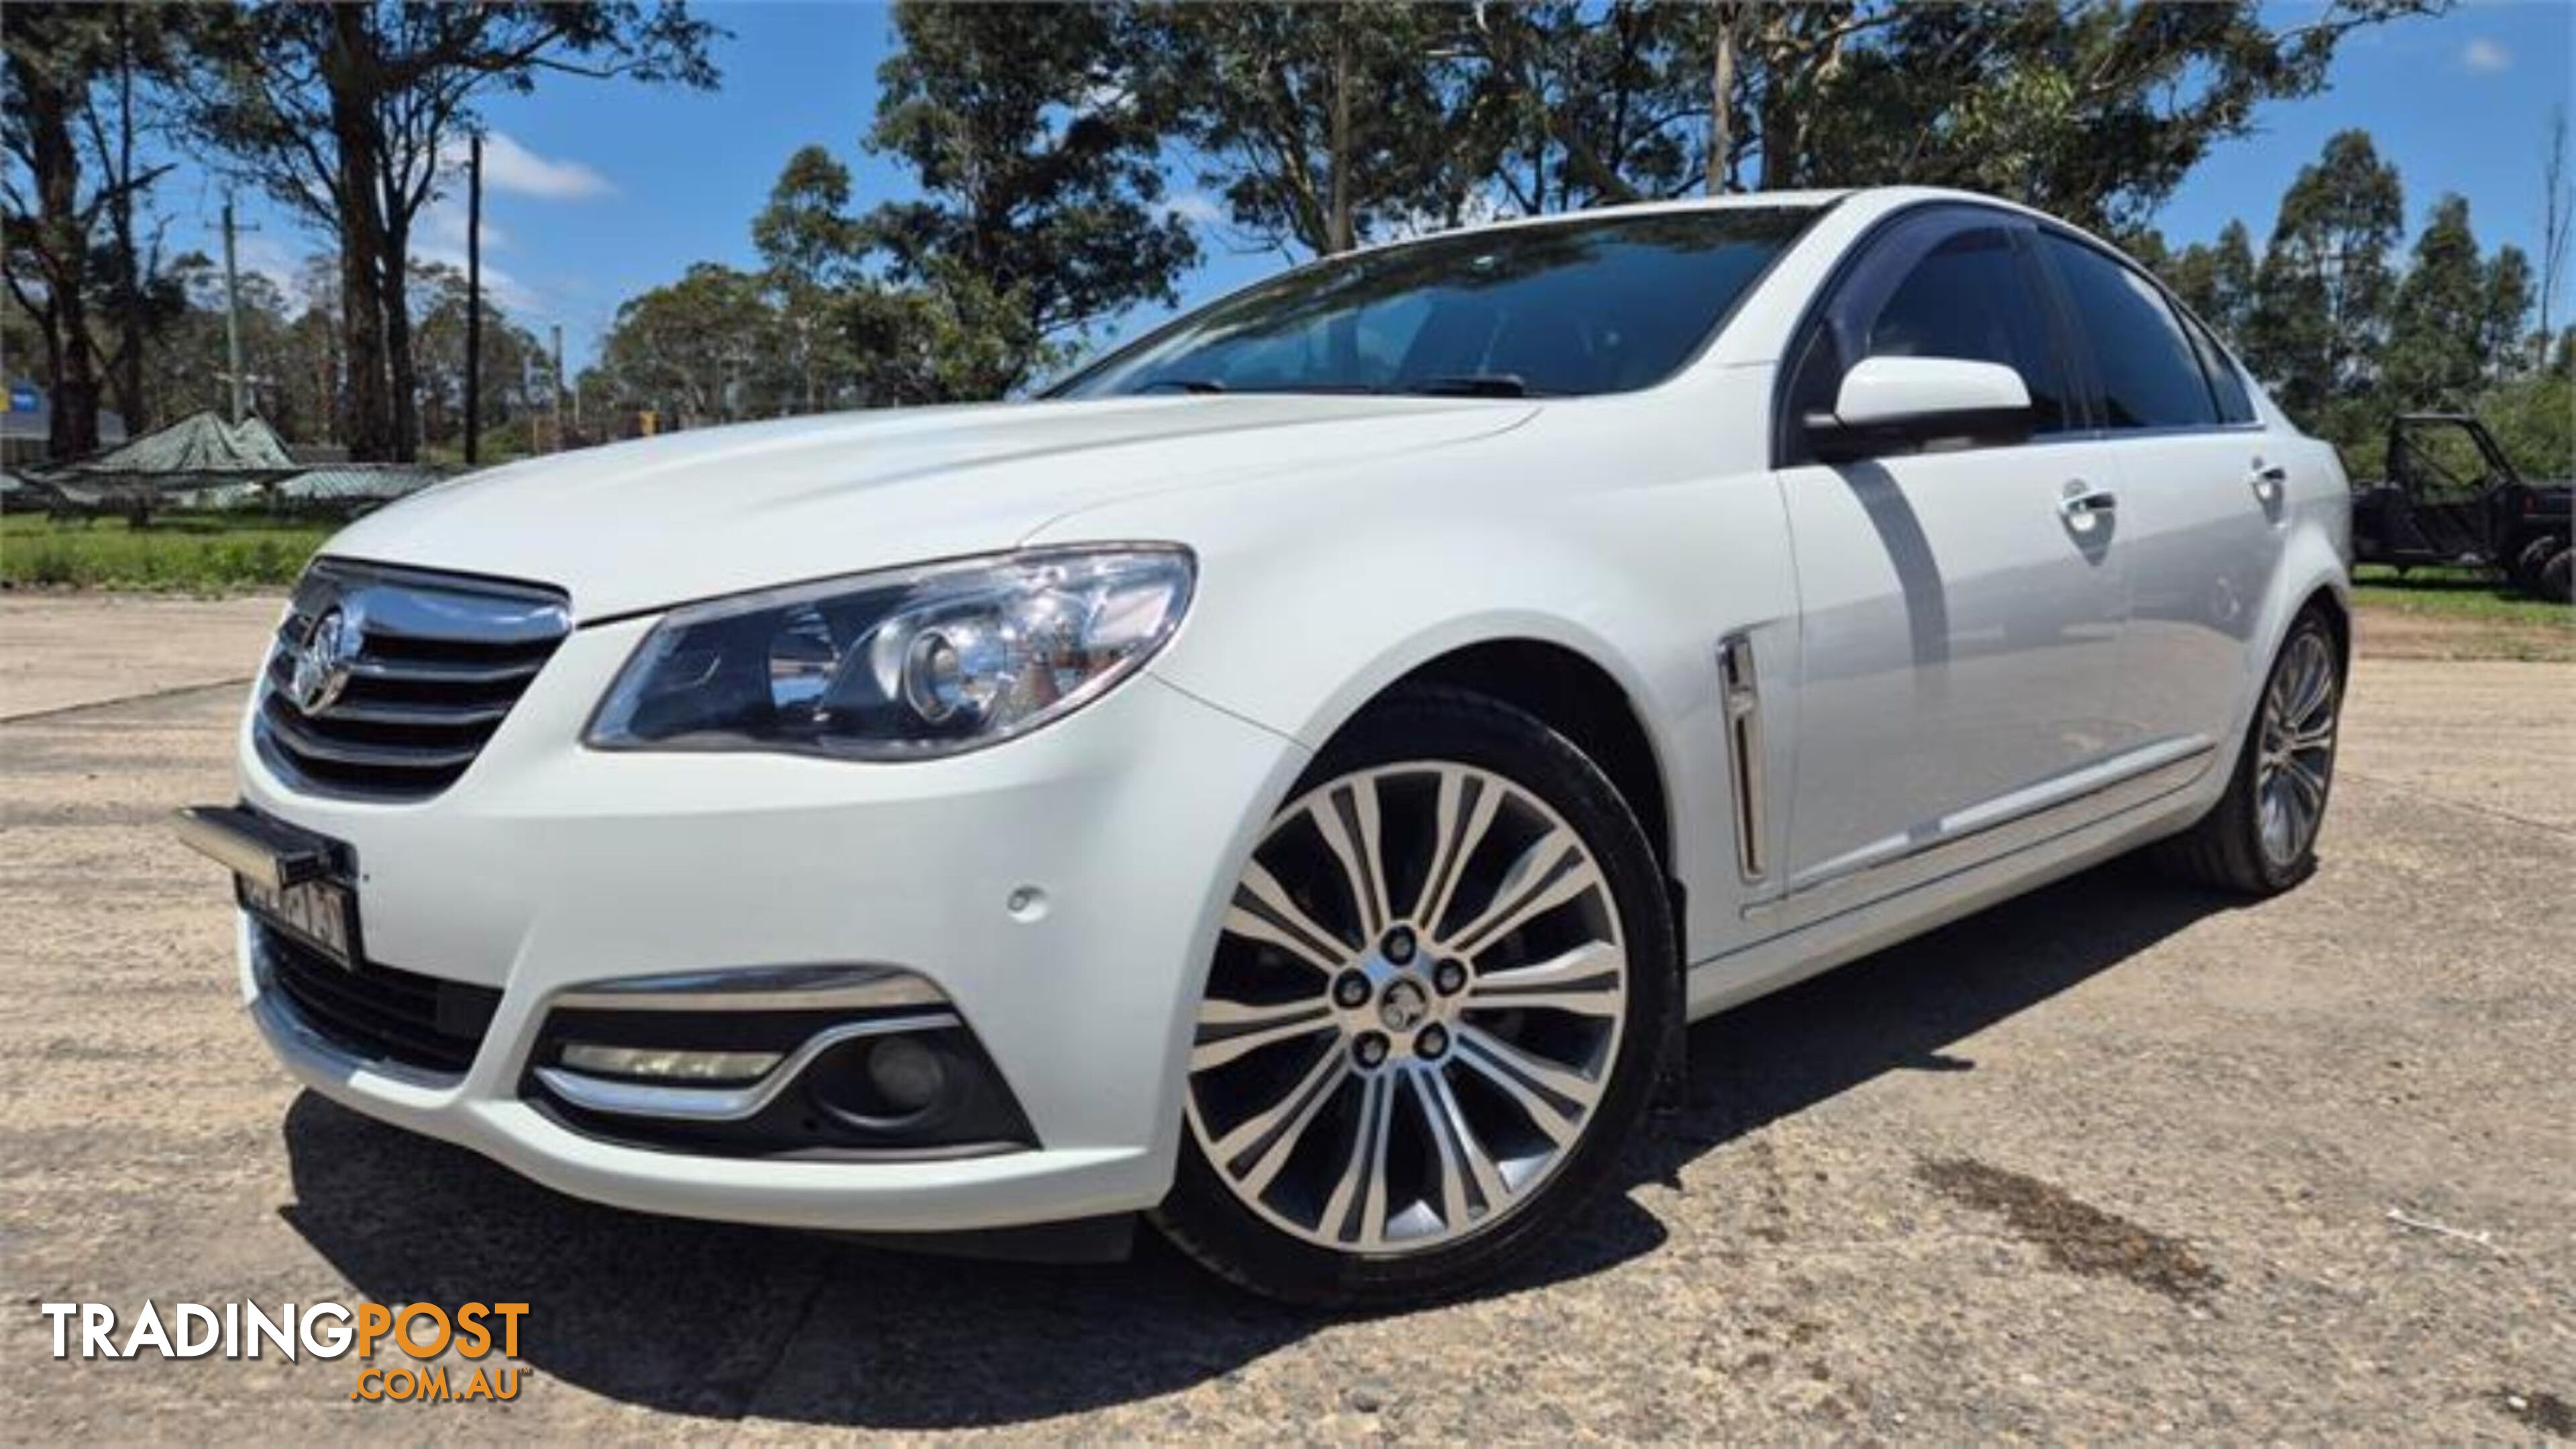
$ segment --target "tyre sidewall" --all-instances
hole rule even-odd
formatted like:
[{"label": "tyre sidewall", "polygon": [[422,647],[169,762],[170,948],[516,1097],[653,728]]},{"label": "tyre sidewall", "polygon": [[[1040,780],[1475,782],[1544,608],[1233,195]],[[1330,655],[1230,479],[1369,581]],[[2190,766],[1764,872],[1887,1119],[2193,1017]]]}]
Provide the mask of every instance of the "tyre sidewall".
[{"label": "tyre sidewall", "polygon": [[[2236,826],[2243,832],[2248,854],[2268,891],[2285,890],[2304,881],[2316,869],[2316,846],[2331,799],[2335,763],[2340,747],[2341,718],[2346,684],[2346,666],[2333,629],[2315,608],[2305,611],[2282,640],[2264,680],[2244,746],[2233,796],[2238,805]],[[2263,847],[2257,777],[2264,715],[2271,693],[2300,638],[2308,633],[2320,637],[2332,662],[2336,740],[2328,749],[2324,785],[2318,807],[2318,827],[2294,860],[2276,864]]]},{"label": "tyre sidewall", "polygon": [[1602,1188],[1651,1098],[1670,1014],[1680,1008],[1673,930],[1657,864],[1635,819],[1606,777],[1569,742],[1526,713],[1477,696],[1430,690],[1391,699],[1354,723],[1320,752],[1288,796],[1292,799],[1352,771],[1420,760],[1449,761],[1499,773],[1542,800],[1581,836],[1603,871],[1628,955],[1626,1018],[1607,1087],[1580,1141],[1546,1184],[1498,1225],[1457,1243],[1394,1259],[1333,1252],[1282,1232],[1241,1204],[1200,1149],[1195,1132],[1183,1131],[1174,1189],[1156,1214],[1157,1223],[1186,1251],[1245,1286],[1281,1299],[1316,1304],[1421,1301],[1453,1294],[1524,1259]]}]

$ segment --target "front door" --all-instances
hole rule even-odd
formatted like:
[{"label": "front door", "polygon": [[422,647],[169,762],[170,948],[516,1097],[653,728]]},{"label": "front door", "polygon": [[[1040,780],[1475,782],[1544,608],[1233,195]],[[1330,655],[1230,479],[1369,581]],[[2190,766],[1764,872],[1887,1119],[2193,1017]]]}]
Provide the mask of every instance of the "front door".
[{"label": "front door", "polygon": [[[1792,348],[1779,481],[1790,522],[1801,603],[1802,640],[1788,858],[1771,887],[1791,926],[1912,884],[1907,859],[1973,863],[1984,841],[2009,848],[1991,829],[2082,791],[2088,770],[2118,750],[2109,707],[2126,608],[2116,475],[2108,444],[2078,432],[2062,332],[2042,298],[2030,226],[1998,212],[1961,206],[1912,215],[1870,246]],[[1793,420],[1831,403],[1847,366],[1873,355],[1948,357],[2002,363],[2020,372],[2039,412],[2028,442],[1827,465],[1803,455]]]}]

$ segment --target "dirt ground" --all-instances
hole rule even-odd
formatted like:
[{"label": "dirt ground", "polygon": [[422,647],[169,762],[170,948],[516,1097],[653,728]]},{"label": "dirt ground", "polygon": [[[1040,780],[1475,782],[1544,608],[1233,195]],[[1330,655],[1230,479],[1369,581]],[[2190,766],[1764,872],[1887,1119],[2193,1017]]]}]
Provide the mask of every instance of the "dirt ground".
[{"label": "dirt ground", "polygon": [[2576,610],[2559,609],[2560,618],[2549,621],[2451,616],[2364,604],[2359,623],[2359,641],[2365,654],[2375,659],[2500,659],[2562,663],[2576,662]]},{"label": "dirt ground", "polygon": [[[995,1431],[1021,1439],[1633,1439],[2536,1441],[2576,1430],[2576,921],[2576,665],[2363,659],[2318,876],[2287,898],[2249,909],[2114,864],[1695,1029],[1689,1102],[1632,1154],[1625,1189],[1517,1281],[1473,1301],[1406,1316],[1338,1320],[1277,1310],[1216,1287],[1153,1245],[1123,1267],[1033,1267],[906,1258],[790,1234],[653,1219],[580,1204],[297,1092],[271,1063],[235,1004],[224,884],[163,829],[169,807],[228,796],[227,742],[275,600],[217,606],[7,598],[0,615],[0,881],[8,991],[0,1104],[0,1440],[799,1438],[819,1429]],[[353,1362],[55,1362],[40,1301],[356,1301],[524,1299],[526,1386],[506,1406],[357,1404]]]}]

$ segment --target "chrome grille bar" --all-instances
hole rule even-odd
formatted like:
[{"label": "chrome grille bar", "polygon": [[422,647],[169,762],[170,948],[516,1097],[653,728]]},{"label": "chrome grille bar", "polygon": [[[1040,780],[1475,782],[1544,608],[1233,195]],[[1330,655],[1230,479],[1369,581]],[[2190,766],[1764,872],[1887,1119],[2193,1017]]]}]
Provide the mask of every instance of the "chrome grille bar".
[{"label": "chrome grille bar", "polygon": [[568,603],[559,592],[534,585],[322,559],[301,580],[266,667],[253,735],[268,763],[300,788],[328,795],[383,800],[431,798],[462,776],[570,628]]}]

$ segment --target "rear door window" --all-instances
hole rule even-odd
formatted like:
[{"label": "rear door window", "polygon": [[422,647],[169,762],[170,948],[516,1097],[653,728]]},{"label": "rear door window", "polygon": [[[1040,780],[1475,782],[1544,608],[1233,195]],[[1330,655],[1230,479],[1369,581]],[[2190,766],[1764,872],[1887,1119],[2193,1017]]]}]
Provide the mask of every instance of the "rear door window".
[{"label": "rear door window", "polygon": [[2219,422],[2218,406],[2195,346],[2159,290],[2134,270],[2092,247],[2047,231],[2040,241],[2064,284],[2079,328],[2086,338],[2101,393],[2102,426],[2116,430],[2205,427]]},{"label": "rear door window", "polygon": [[2207,331],[2186,319],[2186,324],[2213,393],[2221,422],[2231,424],[2251,423],[2256,420],[2250,393],[2240,372],[2224,350]]}]

